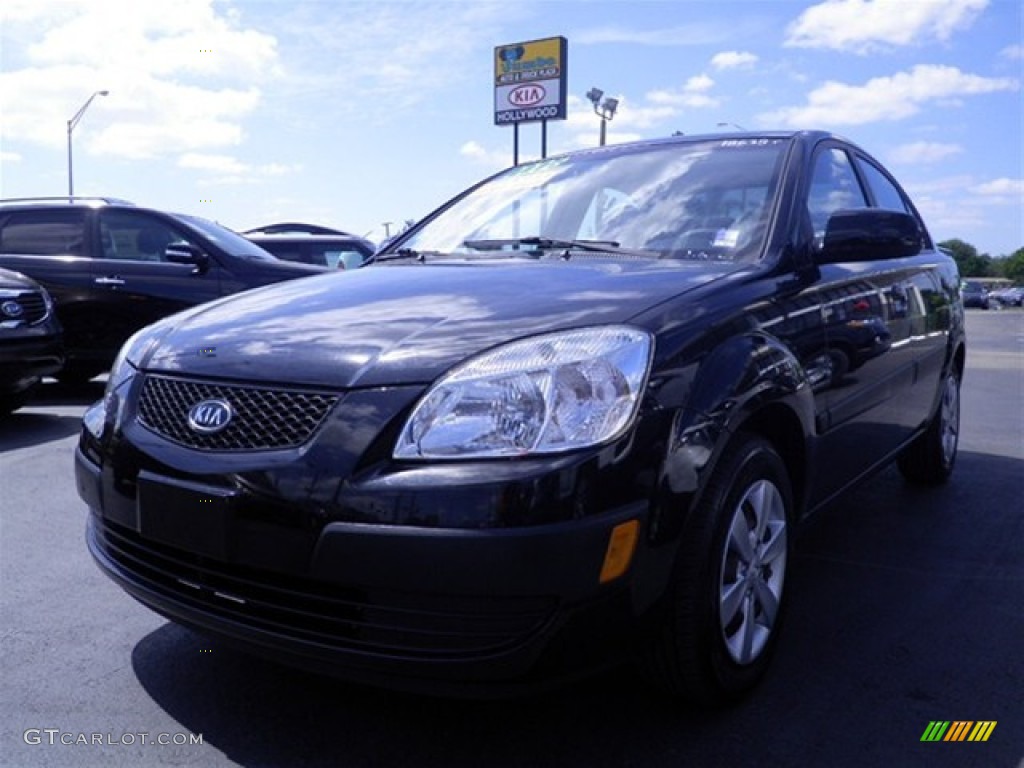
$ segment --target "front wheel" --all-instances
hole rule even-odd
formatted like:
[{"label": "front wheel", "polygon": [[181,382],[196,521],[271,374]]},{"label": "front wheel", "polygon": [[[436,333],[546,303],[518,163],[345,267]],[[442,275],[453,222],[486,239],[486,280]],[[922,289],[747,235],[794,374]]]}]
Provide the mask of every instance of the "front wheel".
[{"label": "front wheel", "polygon": [[937,485],[946,481],[951,474],[956,460],[960,427],[960,378],[958,373],[951,369],[945,376],[940,404],[925,432],[906,448],[898,459],[898,467],[906,479],[912,482],[925,485]]},{"label": "front wheel", "polygon": [[683,533],[669,615],[649,646],[643,662],[652,680],[670,694],[696,704],[722,704],[734,699],[754,686],[765,673],[778,636],[784,605],[784,587],[790,549],[789,527],[793,517],[792,495],[786,466],[770,443],[757,436],[739,436],[722,456]]}]

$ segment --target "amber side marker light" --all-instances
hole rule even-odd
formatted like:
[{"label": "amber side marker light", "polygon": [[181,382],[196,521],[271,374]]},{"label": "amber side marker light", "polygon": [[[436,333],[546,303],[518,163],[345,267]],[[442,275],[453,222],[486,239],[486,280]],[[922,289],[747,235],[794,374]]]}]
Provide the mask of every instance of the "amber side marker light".
[{"label": "amber side marker light", "polygon": [[613,580],[624,574],[630,565],[635,550],[639,532],[639,520],[630,520],[616,526],[611,532],[599,580],[602,584]]}]

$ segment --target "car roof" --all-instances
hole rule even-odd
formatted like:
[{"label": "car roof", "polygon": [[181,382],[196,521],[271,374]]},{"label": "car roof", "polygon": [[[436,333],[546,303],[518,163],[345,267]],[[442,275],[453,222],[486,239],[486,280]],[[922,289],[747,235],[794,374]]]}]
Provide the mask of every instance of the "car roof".
[{"label": "car roof", "polygon": [[320,225],[297,222],[283,222],[263,226],[243,231],[242,235],[316,235],[321,236],[332,235],[358,237],[352,233]]}]

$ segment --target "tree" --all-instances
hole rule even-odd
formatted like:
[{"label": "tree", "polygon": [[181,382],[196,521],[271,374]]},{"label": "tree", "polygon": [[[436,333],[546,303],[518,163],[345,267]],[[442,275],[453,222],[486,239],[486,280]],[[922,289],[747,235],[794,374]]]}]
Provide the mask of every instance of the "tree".
[{"label": "tree", "polygon": [[954,238],[937,244],[951,253],[957,264],[960,274],[965,277],[981,277],[992,276],[992,260],[987,254],[979,255],[976,248],[972,245],[962,240]]},{"label": "tree", "polygon": [[1024,284],[1024,246],[1009,256],[1004,259],[1002,266],[1004,276],[1012,281],[1016,284]]}]

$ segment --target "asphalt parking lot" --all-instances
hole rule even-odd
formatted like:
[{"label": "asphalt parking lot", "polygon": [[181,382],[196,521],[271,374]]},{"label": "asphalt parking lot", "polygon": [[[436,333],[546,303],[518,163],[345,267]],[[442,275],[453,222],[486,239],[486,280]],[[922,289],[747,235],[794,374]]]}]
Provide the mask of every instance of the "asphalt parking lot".
[{"label": "asphalt parking lot", "polygon": [[[776,662],[764,683],[744,703],[723,712],[684,711],[657,697],[624,670],[534,698],[485,703],[441,700],[369,690],[293,671],[225,648],[169,623],[131,600],[93,565],[83,542],[85,508],[74,491],[72,453],[82,412],[101,393],[102,383],[71,391],[48,383],[38,401],[0,424],[0,675],[0,764],[7,766],[525,766],[975,766],[1021,768],[1024,758],[1024,311],[968,312],[969,353],[964,389],[960,454],[953,479],[940,490],[909,488],[894,469],[887,470],[810,521],[800,534],[788,621]],[[922,742],[922,736],[932,721],[995,721],[986,742]]]}]

